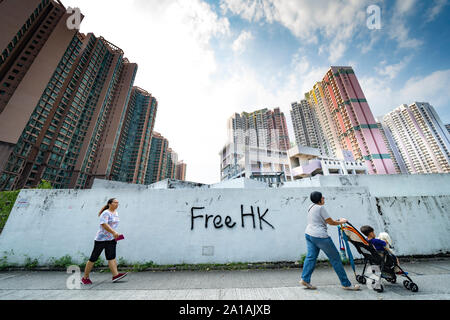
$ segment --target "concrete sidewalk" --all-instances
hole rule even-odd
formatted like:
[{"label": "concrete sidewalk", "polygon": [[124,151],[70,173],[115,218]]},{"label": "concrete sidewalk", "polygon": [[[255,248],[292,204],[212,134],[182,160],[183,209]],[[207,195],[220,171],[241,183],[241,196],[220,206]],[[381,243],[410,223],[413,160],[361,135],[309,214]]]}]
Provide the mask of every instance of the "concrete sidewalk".
[{"label": "concrete sidewalk", "polygon": [[[384,292],[379,294],[366,286],[361,285],[362,290],[358,292],[351,292],[341,289],[336,275],[330,266],[318,266],[313,275],[312,282],[319,290],[306,290],[298,284],[301,274],[300,269],[274,270],[208,271],[147,272],[131,273],[120,282],[112,283],[110,273],[92,272],[91,277],[93,285],[71,290],[67,288],[66,282],[70,275],[64,272],[13,271],[0,273],[0,300],[129,300],[285,300],[389,300],[450,300],[450,258],[442,258],[401,264],[419,287],[419,292],[415,293],[405,289],[402,284],[404,277],[399,277],[395,285],[383,280]],[[356,283],[351,268],[346,265],[346,270],[352,283]],[[357,271],[361,272],[362,266],[357,264]]]}]

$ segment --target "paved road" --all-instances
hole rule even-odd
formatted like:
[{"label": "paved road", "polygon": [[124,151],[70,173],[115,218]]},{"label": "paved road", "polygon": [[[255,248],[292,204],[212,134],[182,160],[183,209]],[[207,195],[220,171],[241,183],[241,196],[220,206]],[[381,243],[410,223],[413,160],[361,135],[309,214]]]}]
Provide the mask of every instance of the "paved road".
[{"label": "paved road", "polygon": [[[120,282],[112,283],[110,274],[97,272],[91,274],[93,285],[71,290],[67,288],[67,280],[70,275],[63,272],[28,272],[24,271],[0,272],[0,300],[129,300],[275,300],[382,300],[450,300],[450,258],[403,263],[404,268],[419,287],[419,292],[413,293],[403,288],[401,277],[396,285],[384,282],[385,291],[379,294],[363,285],[360,292],[343,291],[338,284],[338,279],[331,267],[319,265],[313,275],[312,283],[319,287],[316,291],[306,290],[298,284],[301,273],[296,269],[278,270],[209,271],[149,272],[131,273]],[[353,273],[350,267],[346,267],[347,273],[354,283]],[[360,272],[362,265],[356,266]]]}]

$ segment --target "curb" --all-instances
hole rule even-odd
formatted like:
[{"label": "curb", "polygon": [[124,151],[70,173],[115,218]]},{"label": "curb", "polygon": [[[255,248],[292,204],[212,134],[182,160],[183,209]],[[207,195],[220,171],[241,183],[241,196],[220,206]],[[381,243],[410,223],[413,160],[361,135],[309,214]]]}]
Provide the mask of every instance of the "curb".
[{"label": "curb", "polygon": [[[162,266],[149,267],[140,269],[139,266],[135,269],[133,265],[130,266],[124,265],[118,265],[119,268],[125,271],[132,272],[165,272],[188,271],[228,271],[251,270],[293,269],[297,269],[304,266],[298,262],[292,262],[282,261],[280,262],[272,262],[246,263],[235,265],[231,264],[217,265],[184,265]],[[423,261],[436,261],[445,260],[450,258],[450,253],[446,253],[435,255],[407,256],[399,256],[400,263],[401,262],[411,263]],[[66,272],[68,268],[60,267],[56,267],[44,266],[31,268],[23,267],[6,267],[0,270],[0,272],[13,271],[46,272]],[[330,266],[329,260],[321,261],[317,261],[317,266]],[[109,272],[109,267],[98,267],[94,269],[98,272]],[[361,265],[364,263],[364,259],[356,259],[354,264]],[[343,265],[349,265],[348,262]]]}]

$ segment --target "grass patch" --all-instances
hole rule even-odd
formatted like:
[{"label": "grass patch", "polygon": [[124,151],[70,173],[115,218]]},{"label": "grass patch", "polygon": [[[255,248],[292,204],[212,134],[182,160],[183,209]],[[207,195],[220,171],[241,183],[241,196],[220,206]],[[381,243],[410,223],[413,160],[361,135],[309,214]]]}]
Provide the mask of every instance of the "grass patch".
[{"label": "grass patch", "polygon": [[28,256],[26,256],[25,263],[25,269],[32,270],[36,268],[39,265],[38,260],[37,258],[33,259]]},{"label": "grass patch", "polygon": [[66,255],[58,259],[52,257],[50,260],[50,266],[56,268],[66,268],[72,265],[76,265],[75,264],[73,261],[71,256],[70,255]]},{"label": "grass patch", "polygon": [[16,201],[18,195],[20,191],[2,191],[4,192],[0,192],[0,233],[1,233],[6,223],[12,209]]},{"label": "grass patch", "polygon": [[14,254],[13,250],[12,249],[9,251],[4,251],[2,256],[0,258],[0,271],[6,270],[7,268],[11,266],[11,265],[8,261],[8,256]]},{"label": "grass patch", "polygon": [[306,258],[306,254],[302,254],[299,261],[298,262],[300,266],[303,266],[304,262]]},{"label": "grass patch", "polygon": [[184,264],[186,263],[170,265],[157,265],[152,261],[140,263],[136,263],[131,265],[125,262],[127,261],[119,259],[118,267],[128,272],[158,271],[193,271],[232,270],[267,269],[294,268],[298,268],[297,262],[290,262],[268,263],[264,262],[260,263],[249,263],[243,262],[220,264],[211,264],[207,263],[201,264]]}]

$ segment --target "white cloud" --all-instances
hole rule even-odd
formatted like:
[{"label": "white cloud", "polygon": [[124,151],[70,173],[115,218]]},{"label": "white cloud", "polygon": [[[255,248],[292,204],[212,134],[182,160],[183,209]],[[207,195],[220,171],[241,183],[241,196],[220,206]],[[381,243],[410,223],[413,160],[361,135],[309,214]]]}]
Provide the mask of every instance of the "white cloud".
[{"label": "white cloud", "polygon": [[395,6],[395,10],[396,10],[398,15],[406,15],[411,13],[416,7],[418,1],[416,0],[397,0]]},{"label": "white cloud", "polygon": [[448,0],[434,0],[434,5],[429,9],[427,13],[427,17],[426,22],[430,22],[434,20],[442,11],[445,6],[448,5]]},{"label": "white cloud", "polygon": [[276,9],[273,4],[271,0],[225,0],[227,1],[222,1],[220,6],[224,14],[229,10],[232,12],[241,16],[245,19],[251,21],[259,21],[264,18],[270,23],[274,21],[277,14]]},{"label": "white cloud", "polygon": [[436,106],[438,108],[448,107],[450,102],[450,93],[448,89],[450,86],[450,69],[442,70],[436,71],[424,77],[414,77],[408,80],[400,91],[399,95],[405,99],[413,99],[413,101],[424,101]]},{"label": "white cloud", "polygon": [[238,37],[233,43],[232,46],[232,50],[237,53],[241,53],[244,52],[249,41],[253,39],[253,36],[251,32],[249,31],[242,31]]},{"label": "white cloud", "polygon": [[371,32],[369,34],[370,42],[368,43],[361,42],[357,47],[361,49],[361,53],[364,54],[365,54],[372,50],[375,45],[379,40],[383,38],[383,33],[379,30],[374,29],[376,30],[371,30]]},{"label": "white cloud", "polygon": [[380,78],[370,77],[364,77],[360,78],[361,86],[375,116],[381,116],[391,111],[402,104],[409,104],[415,101],[422,102],[428,102],[436,108],[438,114],[442,114],[450,108],[450,93],[448,89],[450,86],[450,69],[436,71],[428,75],[421,77],[412,77],[399,89],[393,89],[391,82]]},{"label": "white cloud", "polygon": [[412,49],[420,47],[423,43],[423,41],[418,39],[412,38],[410,36],[410,29],[405,25],[409,20],[409,16],[416,10],[417,6],[417,0],[396,0],[396,3],[394,7],[394,12],[391,18],[390,24],[388,28],[389,37],[392,39],[397,41],[399,48]]},{"label": "white cloud", "polygon": [[369,1],[371,0],[317,0],[313,1],[307,0],[288,1],[282,0],[259,0],[255,1],[243,0],[221,0],[221,7],[224,13],[230,12],[250,21],[265,21],[269,23],[277,22],[289,29],[293,34],[304,42],[308,43],[317,44],[319,41],[318,35],[322,35],[328,45],[319,47],[322,53],[325,48],[327,48],[330,63],[335,63],[341,59],[346,51],[353,36],[364,28],[366,28],[366,9],[369,5],[380,2],[381,0]]},{"label": "white cloud", "polygon": [[403,60],[396,64],[386,65],[386,61],[381,62],[381,67],[375,67],[376,72],[382,76],[383,76],[387,77],[392,80],[392,79],[396,78],[399,73],[409,64],[412,59],[412,58],[411,54],[410,56],[406,56]]},{"label": "white cloud", "polygon": [[337,42],[332,42],[334,43],[330,45],[330,53],[329,60],[331,64],[334,64],[340,60],[344,54],[347,48],[348,47],[344,44],[346,43],[335,41]]}]

